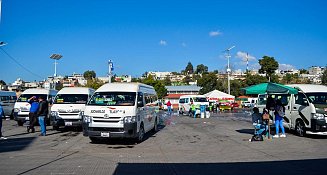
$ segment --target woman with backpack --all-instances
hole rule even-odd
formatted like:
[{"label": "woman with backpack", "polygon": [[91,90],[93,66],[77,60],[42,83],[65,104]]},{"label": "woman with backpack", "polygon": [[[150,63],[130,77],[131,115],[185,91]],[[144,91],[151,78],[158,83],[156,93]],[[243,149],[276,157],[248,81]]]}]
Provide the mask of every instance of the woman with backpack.
[{"label": "woman with backpack", "polygon": [[[285,114],[285,108],[282,104],[280,99],[278,99],[277,101],[276,99],[275,114],[275,121],[276,133],[273,137],[273,138],[286,137],[285,132],[285,130],[283,124],[283,118]],[[279,137],[279,128],[281,129],[282,133]]]}]

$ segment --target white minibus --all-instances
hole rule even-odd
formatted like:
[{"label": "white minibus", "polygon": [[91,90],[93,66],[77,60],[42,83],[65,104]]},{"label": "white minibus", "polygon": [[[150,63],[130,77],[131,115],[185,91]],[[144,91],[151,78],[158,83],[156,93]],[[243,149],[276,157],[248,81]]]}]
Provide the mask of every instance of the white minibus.
[{"label": "white minibus", "polygon": [[191,111],[191,105],[193,104],[197,106],[204,105],[207,107],[209,106],[209,102],[205,96],[203,95],[181,95],[179,99],[179,104],[178,106],[179,114],[185,114],[190,115]]},{"label": "white minibus", "polygon": [[[28,89],[23,92],[17,100],[14,106],[14,117],[17,122],[18,125],[21,126],[27,121],[29,120],[28,114],[29,115],[30,104],[28,103],[28,99],[32,97],[32,96],[36,96],[37,98],[41,96],[48,100],[49,103],[51,104],[54,98],[58,91],[56,90],[51,90],[40,88],[35,88],[31,89]],[[47,117],[47,124],[49,124],[49,117]]]},{"label": "white minibus", "polygon": [[0,91],[0,104],[2,107],[4,112],[4,116],[10,116],[10,119],[13,119],[14,113],[14,105],[17,99],[16,94],[15,92],[11,91]]},{"label": "white minibus", "polygon": [[53,127],[53,129],[58,130],[60,126],[72,126],[81,127],[82,125],[82,112],[84,111],[86,103],[87,103],[89,99],[93,94],[95,90],[91,88],[81,87],[67,87],[62,89],[57,93],[57,94],[51,107],[50,122]]},{"label": "white minibus", "polygon": [[139,83],[107,83],[96,90],[94,94],[86,105],[83,118],[83,135],[89,137],[92,142],[97,142],[102,138],[134,138],[140,143],[144,138],[145,133],[151,130],[156,131],[158,128],[159,117],[157,112],[159,111],[158,101],[156,93],[153,87],[151,86]]}]

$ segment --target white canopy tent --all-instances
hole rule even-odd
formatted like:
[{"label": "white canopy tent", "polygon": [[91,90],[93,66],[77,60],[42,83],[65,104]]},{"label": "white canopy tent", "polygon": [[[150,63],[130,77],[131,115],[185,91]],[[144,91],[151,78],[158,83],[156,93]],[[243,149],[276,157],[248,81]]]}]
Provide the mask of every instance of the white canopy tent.
[{"label": "white canopy tent", "polygon": [[204,94],[204,96],[206,96],[209,101],[213,101],[217,102],[221,100],[235,101],[233,100],[235,100],[235,96],[227,94],[227,93],[222,92],[218,90],[214,90],[208,93]]}]

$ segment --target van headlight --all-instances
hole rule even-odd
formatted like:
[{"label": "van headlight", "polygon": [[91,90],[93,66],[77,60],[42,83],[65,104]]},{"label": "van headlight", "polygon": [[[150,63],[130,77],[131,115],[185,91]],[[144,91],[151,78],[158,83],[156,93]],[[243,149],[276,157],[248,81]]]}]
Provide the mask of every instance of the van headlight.
[{"label": "van headlight", "polygon": [[132,123],[136,122],[136,116],[128,116],[124,117],[124,123]]},{"label": "van headlight", "polygon": [[313,115],[313,119],[321,120],[325,120],[324,114],[316,113]]},{"label": "van headlight", "polygon": [[18,108],[14,108],[14,112],[17,113],[21,112],[20,111],[20,109]]},{"label": "van headlight", "polygon": [[86,123],[91,123],[91,117],[87,115],[83,115],[83,122]]}]

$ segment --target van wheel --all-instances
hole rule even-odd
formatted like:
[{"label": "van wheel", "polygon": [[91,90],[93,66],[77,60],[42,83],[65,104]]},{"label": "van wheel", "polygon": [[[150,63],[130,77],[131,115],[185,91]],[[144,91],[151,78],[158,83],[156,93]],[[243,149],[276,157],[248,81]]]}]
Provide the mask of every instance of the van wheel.
[{"label": "van wheel", "polygon": [[297,120],[296,122],[295,131],[298,136],[303,137],[304,137],[306,133],[305,126],[302,120]]},{"label": "van wheel", "polygon": [[96,137],[89,137],[92,143],[96,143],[94,144],[100,143],[100,139]]},{"label": "van wheel", "polygon": [[53,126],[53,130],[59,131],[57,130],[59,130],[59,126]]},{"label": "van wheel", "polygon": [[141,124],[138,134],[137,141],[136,139],[137,143],[141,143],[143,141],[145,133],[143,124]]},{"label": "van wheel", "polygon": [[17,121],[18,126],[23,126],[24,122],[20,121]]}]

